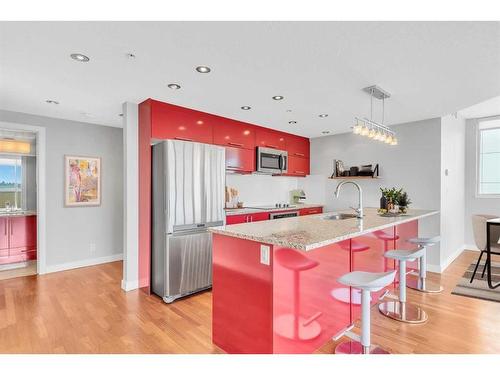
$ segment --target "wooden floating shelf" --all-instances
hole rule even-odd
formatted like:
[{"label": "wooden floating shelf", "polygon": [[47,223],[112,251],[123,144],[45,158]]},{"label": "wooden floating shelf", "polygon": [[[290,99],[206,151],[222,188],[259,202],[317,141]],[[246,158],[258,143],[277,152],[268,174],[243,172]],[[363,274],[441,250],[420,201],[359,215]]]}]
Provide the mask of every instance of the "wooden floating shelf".
[{"label": "wooden floating shelf", "polygon": [[381,177],[377,176],[373,176],[375,177],[369,176],[342,176],[338,177],[327,177],[330,179],[340,179],[344,180],[355,179],[378,179]]}]

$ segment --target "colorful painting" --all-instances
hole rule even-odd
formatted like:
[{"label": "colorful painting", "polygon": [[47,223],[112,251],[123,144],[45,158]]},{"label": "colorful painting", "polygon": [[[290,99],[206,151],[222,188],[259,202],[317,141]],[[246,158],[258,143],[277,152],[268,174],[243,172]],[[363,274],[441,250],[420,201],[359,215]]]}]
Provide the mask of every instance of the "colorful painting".
[{"label": "colorful painting", "polygon": [[101,204],[101,159],[96,157],[65,156],[65,206],[96,206]]}]

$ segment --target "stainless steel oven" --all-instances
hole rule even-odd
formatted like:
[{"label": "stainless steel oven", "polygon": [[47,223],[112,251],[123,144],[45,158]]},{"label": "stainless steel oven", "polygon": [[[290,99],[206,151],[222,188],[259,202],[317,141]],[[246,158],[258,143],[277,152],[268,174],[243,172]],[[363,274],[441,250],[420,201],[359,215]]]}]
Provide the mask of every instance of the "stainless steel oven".
[{"label": "stainless steel oven", "polygon": [[271,148],[261,147],[257,147],[257,171],[262,173],[277,174],[287,173],[288,169],[288,152]]},{"label": "stainless steel oven", "polygon": [[281,212],[271,213],[270,215],[270,219],[278,219],[291,217],[295,217],[299,215],[299,212],[297,211],[287,211],[285,212]]}]

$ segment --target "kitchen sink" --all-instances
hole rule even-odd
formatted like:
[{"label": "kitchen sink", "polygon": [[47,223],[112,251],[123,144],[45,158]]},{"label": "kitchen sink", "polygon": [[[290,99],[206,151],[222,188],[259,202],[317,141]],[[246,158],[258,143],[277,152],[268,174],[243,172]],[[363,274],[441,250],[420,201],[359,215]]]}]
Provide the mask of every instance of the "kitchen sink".
[{"label": "kitchen sink", "polygon": [[343,220],[348,219],[357,218],[357,216],[356,214],[338,213],[337,214],[333,214],[322,217],[325,220]]}]

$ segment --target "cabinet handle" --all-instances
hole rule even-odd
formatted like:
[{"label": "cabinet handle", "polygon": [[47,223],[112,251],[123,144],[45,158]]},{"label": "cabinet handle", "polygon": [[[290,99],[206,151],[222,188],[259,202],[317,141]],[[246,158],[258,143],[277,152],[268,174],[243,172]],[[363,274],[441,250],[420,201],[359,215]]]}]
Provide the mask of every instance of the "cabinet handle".
[{"label": "cabinet handle", "polygon": [[9,219],[10,228],[10,232],[12,236],[13,233],[13,226],[11,221]]},{"label": "cabinet handle", "polygon": [[254,217],[250,216],[250,222],[253,222],[253,218]]},{"label": "cabinet handle", "polygon": [[236,166],[226,166],[226,168],[231,169],[236,169],[240,170],[244,168]]},{"label": "cabinet handle", "polygon": [[268,144],[265,146],[271,148],[276,148],[277,150],[278,147],[274,145]]},{"label": "cabinet handle", "polygon": [[243,144],[237,143],[228,142],[228,144],[234,146],[241,147],[245,146]]},{"label": "cabinet handle", "polygon": [[4,224],[4,235],[7,235],[7,224],[8,218],[6,218]]},{"label": "cabinet handle", "polygon": [[305,172],[301,171],[294,171],[294,173],[303,174],[305,174]]},{"label": "cabinet handle", "polygon": [[301,156],[306,156],[302,153],[294,153],[294,155]]},{"label": "cabinet handle", "polygon": [[192,139],[180,137],[175,137],[174,139],[178,140],[187,141],[193,141]]}]

